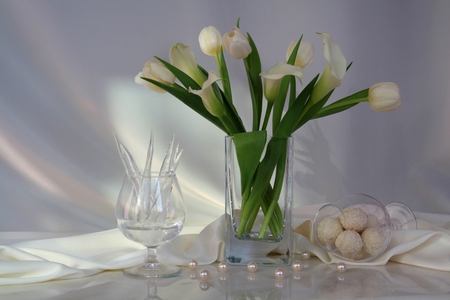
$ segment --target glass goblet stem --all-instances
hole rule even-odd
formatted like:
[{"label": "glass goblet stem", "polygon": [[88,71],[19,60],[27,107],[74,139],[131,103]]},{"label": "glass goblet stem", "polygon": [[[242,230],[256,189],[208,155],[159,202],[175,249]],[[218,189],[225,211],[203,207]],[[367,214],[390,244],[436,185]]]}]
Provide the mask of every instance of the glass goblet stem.
[{"label": "glass goblet stem", "polygon": [[145,266],[150,269],[157,269],[160,267],[159,263],[157,259],[156,247],[147,247],[147,256]]}]

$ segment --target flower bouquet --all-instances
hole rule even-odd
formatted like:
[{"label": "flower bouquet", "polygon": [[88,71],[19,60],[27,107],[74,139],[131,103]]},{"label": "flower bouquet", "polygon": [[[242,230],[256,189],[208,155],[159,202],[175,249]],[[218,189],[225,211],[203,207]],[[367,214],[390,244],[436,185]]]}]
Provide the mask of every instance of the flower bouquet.
[{"label": "flower bouquet", "polygon": [[[264,238],[269,230],[272,237],[279,237],[284,227],[283,220],[280,216],[280,207],[278,202],[283,184],[286,165],[288,138],[297,130],[310,120],[335,114],[350,108],[361,102],[368,102],[373,109],[379,111],[391,111],[401,106],[399,90],[396,84],[384,82],[373,85],[370,89],[364,89],[330,104],[327,103],[335,88],[341,85],[341,81],[351,64],[348,64],[340,48],[332,39],[331,35],[325,32],[317,33],[323,38],[324,54],[327,63],[323,72],[315,77],[299,91],[297,79],[301,81],[303,70],[311,64],[314,54],[313,44],[302,39],[294,40],[287,49],[286,59],[263,72],[257,47],[250,34],[243,34],[238,21],[231,31],[222,36],[218,29],[212,26],[206,27],[200,32],[199,41],[201,50],[207,55],[214,57],[217,65],[217,71],[208,71],[199,65],[189,46],[181,43],[177,44],[170,49],[169,62],[158,57],[147,62],[142,71],[135,77],[136,82],[157,92],[168,92],[216,126],[233,139],[240,176],[242,202],[240,209],[240,220],[234,224],[236,228],[236,237],[243,238],[250,233],[255,224],[256,216],[262,212],[264,216],[263,224],[258,227],[260,239]],[[252,127],[248,129],[244,127],[242,120],[233,102],[237,95],[233,95],[224,52],[224,48],[232,58],[242,60],[245,67],[252,104]]]}]

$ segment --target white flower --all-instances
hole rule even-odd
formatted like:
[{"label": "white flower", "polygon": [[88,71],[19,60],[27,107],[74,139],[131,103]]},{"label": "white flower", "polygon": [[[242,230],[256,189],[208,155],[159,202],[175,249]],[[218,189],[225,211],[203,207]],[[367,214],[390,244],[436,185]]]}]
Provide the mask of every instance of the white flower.
[{"label": "white flower", "polygon": [[288,64],[283,62],[279,62],[274,66],[269,69],[267,73],[260,73],[261,77],[265,78],[264,83],[264,92],[266,99],[270,102],[275,101],[279,93],[280,89],[281,82],[284,76],[293,75],[301,79],[302,75],[302,71],[301,71],[300,67]]},{"label": "white flower", "polygon": [[315,103],[320,100],[331,91],[335,88],[341,86],[341,80],[344,76],[346,72],[347,67],[347,63],[346,59],[338,45],[334,43],[332,39],[330,34],[326,33],[317,33],[323,36],[324,54],[325,59],[327,60],[327,64],[322,75],[317,84],[314,88],[311,97],[311,103]]},{"label": "white flower", "polygon": [[233,27],[231,31],[225,34],[223,38],[223,43],[227,51],[233,58],[238,59],[243,59],[247,57],[252,51],[252,49],[247,38],[238,27]]},{"label": "white flower", "polygon": [[169,54],[169,59],[172,65],[176,67],[188,75],[200,85],[202,85],[205,80],[203,75],[198,68],[196,58],[194,54],[190,49],[190,46],[182,43],[178,43],[170,49]]},{"label": "white flower", "polygon": [[175,82],[175,78],[174,74],[170,72],[162,62],[156,60],[152,60],[146,62],[143,69],[135,78],[136,83],[160,93],[164,93],[166,91],[159,87],[149,82],[142,79],[141,77],[152,79],[158,81],[167,85],[171,85]]},{"label": "white flower", "polygon": [[220,32],[213,26],[209,26],[204,28],[203,28],[199,35],[199,42],[201,50],[207,55],[212,56],[218,55],[221,51],[222,45],[222,37]]},{"label": "white flower", "polygon": [[369,90],[368,101],[370,105],[373,110],[378,111],[384,112],[391,111],[398,109],[401,105],[401,100],[399,88],[396,83],[388,82],[381,82],[373,85]]},{"label": "white flower", "polygon": [[[299,46],[294,64],[296,66],[301,67],[299,68],[304,69],[307,67],[312,63],[314,56],[315,51],[314,46],[312,43],[305,41],[302,40]],[[287,50],[286,57],[286,61],[288,60],[297,43],[297,41],[293,40],[290,44]]]},{"label": "white flower", "polygon": [[334,43],[330,34],[326,33],[317,33],[323,36],[324,52],[324,56],[330,66],[330,70],[332,75],[338,79],[341,80],[344,76],[346,72],[347,66],[347,62],[345,57],[342,52],[341,48],[335,43]]},{"label": "white flower", "polygon": [[212,84],[220,79],[216,73],[212,71],[208,73],[208,79],[204,82],[201,90],[194,90],[189,87],[189,92],[200,96],[205,107],[211,114],[217,117],[223,116],[224,112],[221,101],[217,98],[212,87]]}]

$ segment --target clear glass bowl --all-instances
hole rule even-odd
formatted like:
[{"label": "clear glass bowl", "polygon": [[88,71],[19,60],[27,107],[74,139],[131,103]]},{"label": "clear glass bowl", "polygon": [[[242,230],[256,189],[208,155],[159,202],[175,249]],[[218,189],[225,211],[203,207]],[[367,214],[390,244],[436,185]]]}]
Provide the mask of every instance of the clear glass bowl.
[{"label": "clear glass bowl", "polygon": [[380,256],[386,249],[390,241],[392,231],[396,230],[417,229],[417,222],[413,213],[405,204],[397,202],[390,203],[385,207],[379,201],[372,197],[364,194],[351,194],[332,204],[327,204],[320,208],[316,214],[313,223],[313,229],[315,241],[321,248],[339,258],[346,261],[353,261],[364,262],[373,260]]}]

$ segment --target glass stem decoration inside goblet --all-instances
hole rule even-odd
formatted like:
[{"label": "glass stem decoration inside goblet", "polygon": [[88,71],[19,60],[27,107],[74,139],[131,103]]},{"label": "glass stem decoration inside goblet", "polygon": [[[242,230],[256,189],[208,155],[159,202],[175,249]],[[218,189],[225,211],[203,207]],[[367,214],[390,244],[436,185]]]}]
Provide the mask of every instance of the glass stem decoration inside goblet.
[{"label": "glass stem decoration inside goblet", "polygon": [[[157,259],[157,247],[162,244],[173,240],[181,231],[184,224],[186,213],[185,204],[182,195],[175,173],[171,172],[162,173],[156,172],[149,177],[135,177],[125,176],[121,191],[119,195],[116,207],[116,217],[119,229],[126,237],[147,247],[147,256],[146,261],[137,266],[124,270],[125,275],[130,277],[145,278],[150,278],[167,277],[177,275],[181,273],[180,267],[160,263]],[[136,179],[138,179],[139,185],[135,184]],[[138,187],[139,191],[135,192]]]}]

